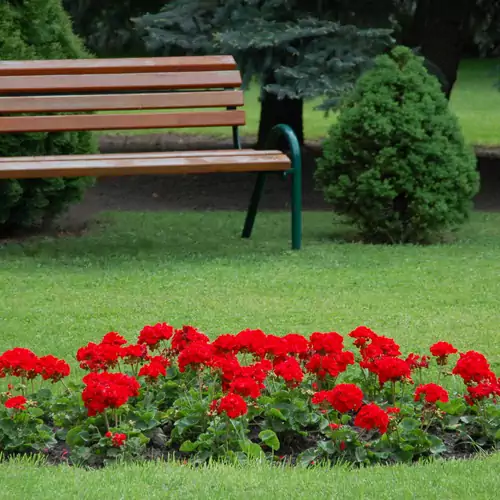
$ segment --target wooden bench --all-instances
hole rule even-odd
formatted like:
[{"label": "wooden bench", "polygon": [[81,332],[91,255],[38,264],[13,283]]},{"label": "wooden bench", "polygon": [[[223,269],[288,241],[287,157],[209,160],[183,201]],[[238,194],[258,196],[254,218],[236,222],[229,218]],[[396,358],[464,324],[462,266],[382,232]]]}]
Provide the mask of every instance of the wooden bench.
[{"label": "wooden bench", "polygon": [[[292,249],[299,249],[301,245],[302,219],[301,210],[301,160],[299,144],[291,129],[286,126],[279,126],[273,130],[269,151],[241,149],[237,126],[245,125],[245,112],[238,107],[243,106],[243,94],[240,89],[241,77],[233,58],[229,56],[35,61],[0,61],[0,133],[121,130],[229,126],[233,129],[234,150],[220,150],[180,152],[156,152],[112,154],[0,158],[0,179],[90,176],[94,177],[157,174],[197,174],[219,172],[257,172],[257,180],[249,205],[242,236],[250,238],[267,173],[276,172],[291,178]],[[270,148],[283,135],[288,141],[291,159],[280,151]],[[135,113],[122,113],[127,110]]]}]

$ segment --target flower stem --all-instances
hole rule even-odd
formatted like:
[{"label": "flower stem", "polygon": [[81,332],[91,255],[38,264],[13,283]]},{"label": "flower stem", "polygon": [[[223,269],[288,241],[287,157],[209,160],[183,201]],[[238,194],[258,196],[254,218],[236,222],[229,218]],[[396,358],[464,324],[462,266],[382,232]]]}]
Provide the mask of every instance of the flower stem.
[{"label": "flower stem", "polygon": [[106,427],[106,428],[109,433],[110,429],[109,422],[107,414],[107,410],[104,410],[103,414]]}]

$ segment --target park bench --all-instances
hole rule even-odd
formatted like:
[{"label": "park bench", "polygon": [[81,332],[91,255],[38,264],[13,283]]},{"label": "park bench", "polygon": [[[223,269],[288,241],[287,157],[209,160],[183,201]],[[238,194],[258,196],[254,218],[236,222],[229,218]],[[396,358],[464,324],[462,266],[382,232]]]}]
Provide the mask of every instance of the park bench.
[{"label": "park bench", "polygon": [[[276,172],[291,178],[292,249],[299,249],[301,245],[301,161],[299,144],[291,129],[282,125],[275,128],[270,139],[270,150],[241,149],[238,127],[245,124],[245,112],[238,107],[243,106],[243,93],[240,89],[241,77],[233,58],[229,56],[204,56],[119,59],[31,61],[0,61],[0,133],[54,132],[69,131],[104,131],[227,126],[233,129],[233,149],[202,151],[19,157],[0,158],[0,179],[15,179],[89,176],[93,177],[164,174],[199,174],[221,172],[253,172],[257,174],[256,184],[251,197],[242,235],[250,238],[267,173]],[[291,159],[274,146],[282,136],[287,142]]]}]

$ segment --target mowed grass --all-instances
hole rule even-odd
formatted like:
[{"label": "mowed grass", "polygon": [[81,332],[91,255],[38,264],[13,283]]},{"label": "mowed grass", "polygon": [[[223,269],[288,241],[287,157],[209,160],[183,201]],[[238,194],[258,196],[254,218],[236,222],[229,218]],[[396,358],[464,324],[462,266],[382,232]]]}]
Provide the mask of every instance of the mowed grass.
[{"label": "mowed grass", "polygon": [[495,498],[500,484],[499,474],[500,454],[481,460],[442,462],[412,466],[381,467],[351,470],[341,468],[327,469],[319,467],[312,469],[273,468],[257,465],[245,467],[233,467],[218,465],[194,469],[190,467],[161,463],[150,463],[143,465],[126,465],[91,471],[66,467],[54,468],[34,465],[24,460],[0,467],[0,498],[12,500],[101,499],[105,498],[129,500],[156,499],[182,500],[201,499],[219,500],[316,499],[364,499],[383,500],[400,499],[445,500],[466,499],[489,500]]},{"label": "mowed grass", "polygon": [[[449,340],[461,350],[475,349],[486,353],[497,373],[500,367],[500,346],[498,328],[500,288],[500,214],[477,213],[451,244],[426,246],[374,246],[350,242],[350,231],[333,221],[330,213],[306,213],[304,250],[289,252],[289,215],[284,213],[260,213],[252,240],[238,238],[244,214],[233,212],[183,213],[122,213],[102,215],[101,221],[82,237],[41,238],[7,243],[0,247],[0,288],[0,352],[17,345],[29,347],[41,355],[50,353],[67,358],[74,365],[75,349],[113,329],[132,339],[143,325],[163,320],[175,325],[194,324],[212,336],[251,327],[278,334],[336,330],[344,334],[364,323],[379,333],[394,337],[406,351],[426,352],[430,344],[438,340]],[[500,485],[500,455],[465,462],[451,462],[359,470],[337,469],[272,469],[262,465],[243,468],[224,466],[197,469],[159,462],[94,471],[37,465],[25,460],[0,465],[0,498],[139,498],[208,498],[212,499],[291,498],[410,498],[414,499],[493,498]]]},{"label": "mowed grass", "polygon": [[[466,60],[461,63],[458,80],[454,88],[451,100],[451,107],[458,117],[467,142],[473,145],[500,145],[500,128],[498,124],[500,120],[500,88],[494,85],[500,81],[500,60]],[[319,140],[325,137],[329,128],[336,121],[336,115],[332,113],[327,118],[322,111],[314,109],[322,101],[317,100],[307,102],[304,107],[304,123],[306,140]],[[258,85],[254,85],[245,92],[245,109],[247,121],[247,125],[241,128],[241,134],[253,137],[257,135],[260,114],[259,89]],[[175,129],[175,132],[202,134],[218,137],[230,137],[231,129],[227,127],[211,127],[207,128]],[[147,130],[136,132],[125,131],[124,134],[137,133],[150,133],[155,131]]]}]

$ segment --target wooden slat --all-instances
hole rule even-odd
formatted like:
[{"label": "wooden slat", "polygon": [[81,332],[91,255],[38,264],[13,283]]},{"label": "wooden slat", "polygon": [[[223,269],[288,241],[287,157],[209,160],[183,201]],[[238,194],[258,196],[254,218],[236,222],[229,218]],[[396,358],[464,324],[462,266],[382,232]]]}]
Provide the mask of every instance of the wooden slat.
[{"label": "wooden slat", "polygon": [[8,133],[17,132],[39,132],[43,131],[52,132],[58,131],[107,130],[121,130],[167,128],[178,128],[224,126],[237,126],[245,124],[245,111],[235,111],[218,111],[170,113],[132,114],[92,115],[68,115],[0,117],[0,132]]},{"label": "wooden slat", "polygon": [[88,95],[47,96],[41,97],[30,96],[20,97],[0,97],[0,113],[73,112],[83,111],[112,110],[168,109],[195,108],[230,106],[240,106],[244,104],[243,92],[231,90],[230,91],[184,92],[148,94]]},{"label": "wooden slat", "polygon": [[0,77],[0,94],[17,93],[43,93],[52,94],[62,92],[82,92],[152,90],[170,90],[193,89],[222,88],[235,88],[241,86],[241,77],[238,71],[201,72],[157,73],[139,74],[135,73],[118,75],[106,74],[61,75],[35,76],[6,76]]},{"label": "wooden slat", "polygon": [[96,156],[96,159],[69,162],[65,161],[43,162],[20,162],[0,165],[0,179],[93,176],[97,177],[106,176],[144,175],[161,174],[197,174],[219,172],[283,171],[288,169],[290,164],[289,160],[284,154],[274,155],[248,156],[239,154],[234,156],[215,156],[207,158],[197,157],[146,159],[103,159]]},{"label": "wooden slat", "polygon": [[94,59],[60,60],[20,61],[0,61],[0,76],[10,76],[80,74],[98,74],[158,72],[222,71],[233,70],[237,68],[233,56],[190,56],[186,57],[131,58],[125,59]]},{"label": "wooden slat", "polygon": [[96,158],[107,160],[132,159],[185,158],[231,156],[236,156],[240,155],[247,156],[255,156],[278,155],[283,153],[277,150],[264,151],[249,149],[236,150],[232,149],[226,150],[211,150],[189,151],[149,152],[127,153],[118,153],[95,155],[74,155],[42,156],[16,157],[0,157],[0,163],[25,162],[50,162],[54,161],[63,162],[63,161],[72,162],[79,160],[92,160]]}]

